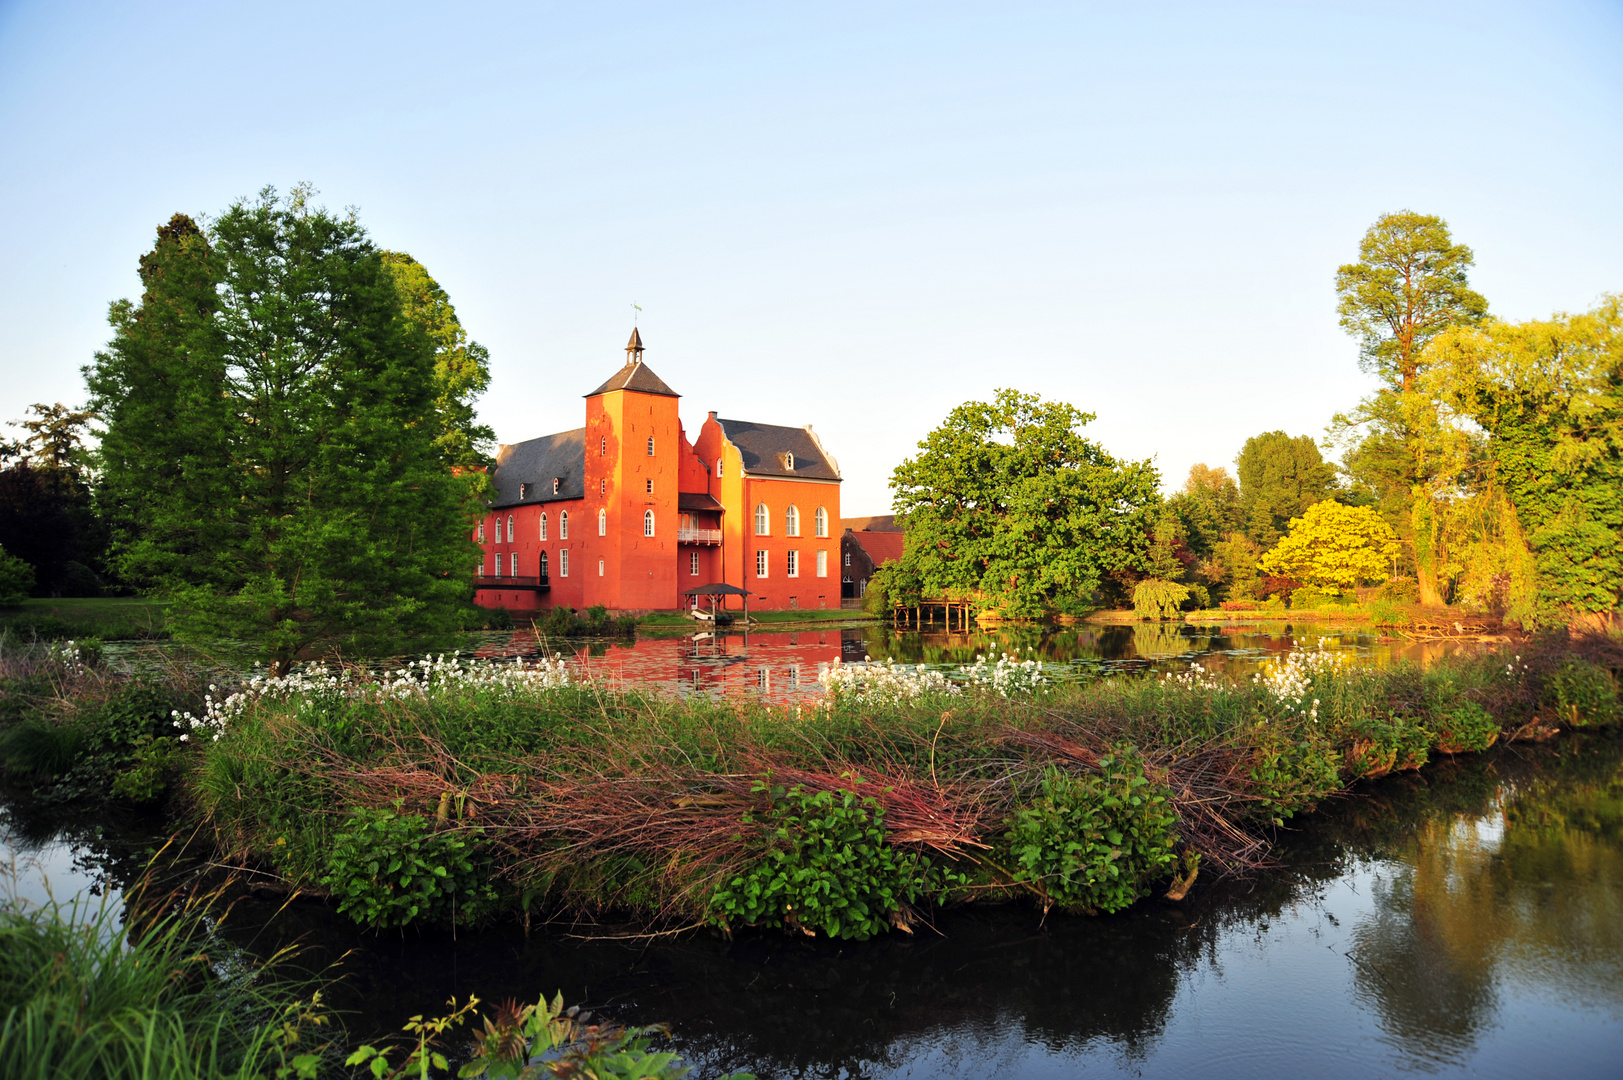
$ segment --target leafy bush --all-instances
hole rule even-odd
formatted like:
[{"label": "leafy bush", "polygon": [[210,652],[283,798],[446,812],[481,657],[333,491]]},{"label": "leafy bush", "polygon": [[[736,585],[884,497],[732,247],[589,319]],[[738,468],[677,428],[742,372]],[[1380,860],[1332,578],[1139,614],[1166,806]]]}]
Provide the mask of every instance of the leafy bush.
[{"label": "leafy bush", "polygon": [[1620,720],[1619,697],[1616,679],[1607,669],[1578,658],[1568,658],[1545,681],[1543,702],[1553,707],[1558,719],[1574,727],[1611,726]]},{"label": "leafy bush", "polygon": [[1135,613],[1140,619],[1153,620],[1177,618],[1180,606],[1190,595],[1188,587],[1168,581],[1151,578],[1139,582],[1134,588],[1133,599]]},{"label": "leafy bush", "polygon": [[1338,590],[1321,588],[1313,586],[1307,586],[1294,590],[1290,595],[1290,606],[1292,610],[1317,610],[1340,607],[1350,602],[1351,598],[1346,596]]},{"label": "leafy bush", "polygon": [[20,605],[27,598],[35,583],[35,576],[33,568],[30,564],[0,548],[0,607]]},{"label": "leafy bush", "polygon": [[1372,623],[1378,626],[1407,626],[1411,620],[1408,610],[1396,601],[1383,598],[1378,598],[1370,603],[1369,610]]},{"label": "leafy bush", "polygon": [[1125,750],[1100,758],[1098,772],[1078,777],[1051,769],[1045,776],[1040,797],[1031,806],[1015,811],[1005,836],[1011,868],[1018,880],[1034,884],[1048,902],[1066,911],[1118,911],[1148,892],[1148,883],[1173,869],[1176,859],[1173,829],[1176,819],[1168,805],[1168,793],[1147,780],[1138,756]]},{"label": "leafy bush", "polygon": [[1476,702],[1463,701],[1443,710],[1437,724],[1435,748],[1443,753],[1479,752],[1488,749],[1497,739],[1500,733],[1499,722]]},{"label": "leafy bush", "polygon": [[1253,611],[1262,609],[1264,605],[1259,601],[1248,599],[1222,601],[1221,606],[1222,611]]},{"label": "leafy bush", "polygon": [[339,902],[338,910],[351,916],[359,924],[370,927],[403,926],[414,921],[470,923],[491,910],[499,896],[490,884],[490,859],[481,856],[459,828],[433,830],[422,816],[365,808],[353,810],[347,827],[336,835],[328,861],[328,873],[321,880]]},{"label": "leafy bush", "polygon": [[1396,604],[1414,605],[1419,603],[1419,593],[1417,584],[1413,578],[1398,577],[1390,579],[1381,585],[1376,598]]},{"label": "leafy bush", "polygon": [[112,794],[140,803],[153,802],[167,789],[167,775],[176,757],[178,743],[171,739],[143,736],[130,755],[130,764],[113,778],[111,788]]},{"label": "leafy bush", "polygon": [[[714,923],[727,928],[733,922],[771,927],[789,925],[826,933],[831,938],[865,940],[887,929],[903,905],[960,878],[952,872],[937,869],[925,855],[897,850],[886,841],[882,809],[874,798],[847,791],[808,792],[798,785],[789,789],[770,788],[771,806],[761,819],[768,825],[768,847],[763,859],[743,873],[729,877],[712,894],[709,905]],[[766,784],[757,781],[755,791],[768,791]]]},{"label": "leafy bush", "polygon": [[1327,741],[1313,733],[1294,730],[1287,724],[1276,722],[1253,733],[1252,767],[1248,774],[1259,815],[1279,825],[1299,811],[1311,808],[1319,799],[1340,787],[1339,757]]},{"label": "leafy bush", "polygon": [[1419,768],[1426,763],[1435,737],[1418,718],[1391,713],[1384,716],[1374,715],[1364,717],[1350,725],[1352,741],[1345,755],[1347,779],[1374,778],[1391,772]]}]

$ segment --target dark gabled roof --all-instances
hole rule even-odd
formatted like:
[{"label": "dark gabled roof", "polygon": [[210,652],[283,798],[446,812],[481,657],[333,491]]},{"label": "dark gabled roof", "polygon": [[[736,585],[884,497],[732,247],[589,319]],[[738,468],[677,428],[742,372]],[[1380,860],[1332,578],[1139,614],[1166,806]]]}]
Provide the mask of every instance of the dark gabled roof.
[{"label": "dark gabled roof", "polygon": [[[492,475],[495,495],[491,502],[492,508],[584,498],[585,429],[582,428],[498,447],[496,466]],[[563,481],[557,494],[552,493],[552,480],[557,477]],[[524,497],[520,498],[520,484],[531,485]]]},{"label": "dark gabled roof", "polygon": [[617,390],[625,390],[665,396],[681,397],[670,388],[639,359],[628,362],[612,377],[585,397],[595,396]]},{"label": "dark gabled roof", "polygon": [[697,511],[716,512],[725,510],[723,505],[711,496],[704,493],[678,493],[678,510],[692,512]]},{"label": "dark gabled roof", "polygon": [[[835,463],[828,458],[808,428],[788,427],[716,418],[723,433],[740,451],[745,472],[766,475],[834,480],[841,479]],[[792,471],[785,467],[785,453],[793,453],[794,467]]]}]

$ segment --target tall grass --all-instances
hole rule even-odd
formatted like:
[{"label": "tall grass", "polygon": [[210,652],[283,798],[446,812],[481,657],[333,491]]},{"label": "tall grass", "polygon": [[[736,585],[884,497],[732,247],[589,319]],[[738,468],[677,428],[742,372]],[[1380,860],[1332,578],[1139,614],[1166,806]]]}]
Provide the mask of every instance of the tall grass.
[{"label": "tall grass", "polygon": [[275,973],[284,953],[263,965],[251,962],[208,932],[221,913],[218,894],[179,900],[151,896],[139,886],[124,898],[130,924],[121,926],[121,908],[104,900],[94,904],[84,900],[28,906],[12,898],[0,905],[0,1075],[12,1080],[141,1080],[279,1076],[312,1073],[327,1047],[320,1035],[319,995],[301,997],[302,988]]}]

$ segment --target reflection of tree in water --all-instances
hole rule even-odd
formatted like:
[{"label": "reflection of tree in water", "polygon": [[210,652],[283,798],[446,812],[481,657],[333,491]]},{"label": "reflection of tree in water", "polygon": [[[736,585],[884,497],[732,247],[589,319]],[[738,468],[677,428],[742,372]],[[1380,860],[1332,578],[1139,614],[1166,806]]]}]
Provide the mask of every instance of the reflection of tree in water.
[{"label": "reflection of tree in water", "polygon": [[1413,829],[1386,852],[1400,867],[1376,886],[1374,912],[1355,928],[1353,956],[1360,997],[1375,1010],[1389,1036],[1418,1052],[1446,1058],[1470,1048],[1481,1031],[1494,1021],[1500,988],[1508,982],[1558,993],[1588,1005],[1623,1006],[1623,788],[1623,769],[1614,746],[1574,739],[1550,756],[1540,774],[1530,774],[1508,754],[1497,762],[1513,775],[1503,788],[1488,784],[1475,805],[1438,805],[1423,795],[1400,798],[1411,812],[1400,815]]}]

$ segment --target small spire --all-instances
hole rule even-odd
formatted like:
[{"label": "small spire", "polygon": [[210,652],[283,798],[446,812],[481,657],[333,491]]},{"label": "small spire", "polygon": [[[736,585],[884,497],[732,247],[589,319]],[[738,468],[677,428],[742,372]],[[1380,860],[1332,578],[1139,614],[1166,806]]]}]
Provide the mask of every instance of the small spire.
[{"label": "small spire", "polygon": [[627,363],[641,363],[644,347],[638,330],[635,326],[626,348],[628,354]]}]

